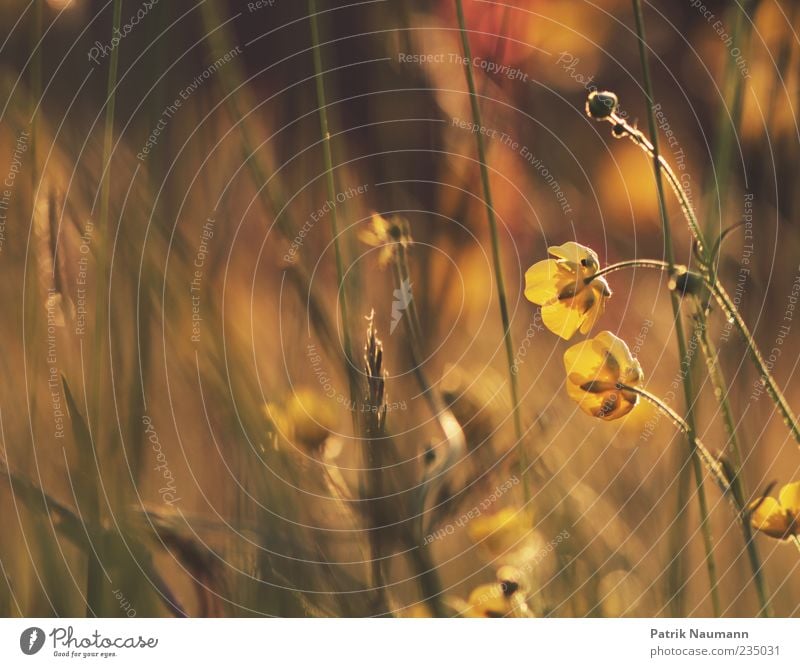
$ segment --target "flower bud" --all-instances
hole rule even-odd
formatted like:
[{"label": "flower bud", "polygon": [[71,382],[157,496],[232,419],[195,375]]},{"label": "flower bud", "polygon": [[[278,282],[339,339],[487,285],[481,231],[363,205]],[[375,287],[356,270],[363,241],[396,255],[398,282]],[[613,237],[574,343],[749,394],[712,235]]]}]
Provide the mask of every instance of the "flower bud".
[{"label": "flower bud", "polygon": [[669,288],[674,291],[677,291],[681,297],[690,295],[698,296],[702,294],[705,287],[704,279],[698,274],[690,271],[685,267],[676,267],[675,272],[669,282]]},{"label": "flower bud", "polygon": [[608,118],[615,113],[618,105],[618,98],[613,92],[607,91],[592,91],[589,95],[586,104],[586,114],[597,120],[603,120]]}]

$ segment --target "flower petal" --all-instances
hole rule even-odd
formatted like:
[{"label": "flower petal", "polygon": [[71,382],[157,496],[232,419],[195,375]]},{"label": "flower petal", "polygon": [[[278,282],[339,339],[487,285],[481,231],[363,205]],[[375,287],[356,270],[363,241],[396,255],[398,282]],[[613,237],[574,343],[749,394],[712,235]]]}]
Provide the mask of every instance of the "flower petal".
[{"label": "flower petal", "polygon": [[594,296],[594,300],[589,308],[585,313],[583,322],[580,329],[581,333],[588,334],[594,326],[599,318],[603,313],[605,309],[604,297],[593,289],[591,291]]},{"label": "flower petal", "polygon": [[[752,526],[758,530],[776,539],[785,539],[791,527],[791,523],[790,519],[781,505],[777,500],[771,497],[766,497],[751,504],[751,522]],[[753,512],[752,508],[756,508]]]},{"label": "flower petal", "polygon": [[502,587],[499,583],[478,586],[470,594],[468,601],[469,608],[465,615],[472,617],[495,618],[503,617],[511,614],[513,610],[510,600],[504,595]]},{"label": "flower petal", "polygon": [[562,277],[569,272],[562,268],[556,260],[548,259],[536,263],[527,270],[525,276],[525,297],[530,301],[540,306],[558,298],[560,290],[559,282]]},{"label": "flower petal", "polygon": [[494,555],[499,556],[511,549],[518,548],[530,531],[532,523],[531,518],[528,513],[511,507],[506,507],[490,515],[476,517],[469,525],[467,531],[470,537],[474,542],[479,543]]},{"label": "flower petal", "polygon": [[800,481],[788,484],[782,487],[779,496],[780,503],[783,508],[790,511],[793,515],[797,516],[800,515]]},{"label": "flower petal", "polygon": [[591,249],[575,242],[568,242],[559,246],[552,246],[548,248],[548,252],[554,256],[576,265],[580,265],[585,261],[584,266],[591,266],[595,271],[599,266],[599,259],[596,253]]},{"label": "flower petal", "polygon": [[605,347],[597,344],[597,338],[576,344],[569,348],[564,355],[564,364],[568,377],[580,380],[579,384],[595,381],[600,382],[615,383],[617,379],[615,375],[609,371],[606,365],[607,359]]},{"label": "flower petal", "polygon": [[554,303],[548,304],[542,307],[542,321],[548,329],[565,340],[569,340],[579,329],[584,319],[585,315],[572,306],[572,300],[568,301],[558,301]]}]

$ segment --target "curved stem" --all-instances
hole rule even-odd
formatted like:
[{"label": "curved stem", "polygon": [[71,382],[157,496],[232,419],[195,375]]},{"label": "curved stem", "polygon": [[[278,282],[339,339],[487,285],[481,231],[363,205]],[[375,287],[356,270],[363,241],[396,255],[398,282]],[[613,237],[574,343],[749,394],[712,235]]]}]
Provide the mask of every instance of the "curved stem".
[{"label": "curved stem", "polygon": [[690,230],[695,240],[702,266],[704,279],[728,318],[734,323],[745,342],[752,359],[762,377],[769,395],[778,408],[794,439],[800,444],[800,429],[794,414],[766,364],[747,326],[724,288],[718,281],[716,277],[714,264],[716,260],[707,248],[705,239],[692,206],[677,177],[668,162],[661,156],[657,154],[657,149],[638,128],[631,126],[627,121],[616,114],[611,114],[606,120],[613,123],[617,137],[627,136],[655,160],[670,184],[680,204]]},{"label": "curved stem", "polygon": [[638,129],[616,114],[611,114],[606,120],[614,125],[615,136],[620,137],[626,136],[630,139],[655,161],[661,169],[678,200],[691,232],[695,239],[699,253],[704,262],[708,260],[707,251],[707,244],[693,208],[675,172],[663,156],[657,154],[657,150],[653,143]]},{"label": "curved stem", "polygon": [[588,284],[597,278],[614,272],[628,268],[650,268],[672,272],[676,267],[668,262],[660,260],[642,259],[635,259],[633,260],[627,260],[612,264],[602,268],[592,275],[584,279],[584,283]]},{"label": "curved stem", "polygon": [[[654,405],[665,414],[680,431],[687,435],[691,432],[690,426],[680,415],[655,395],[641,388],[628,385],[620,384],[619,389],[635,393]],[[701,440],[695,434],[694,439],[700,458],[723,492],[727,493],[730,489],[731,483],[724,469],[717,459],[711,453]]]},{"label": "curved stem", "polygon": [[761,376],[762,381],[768,393],[778,408],[784,421],[797,443],[800,444],[800,430],[796,417],[770,371],[749,329],[722,284],[707,278],[706,282],[712,294],[722,309],[727,319],[735,325],[744,340],[749,353]]}]

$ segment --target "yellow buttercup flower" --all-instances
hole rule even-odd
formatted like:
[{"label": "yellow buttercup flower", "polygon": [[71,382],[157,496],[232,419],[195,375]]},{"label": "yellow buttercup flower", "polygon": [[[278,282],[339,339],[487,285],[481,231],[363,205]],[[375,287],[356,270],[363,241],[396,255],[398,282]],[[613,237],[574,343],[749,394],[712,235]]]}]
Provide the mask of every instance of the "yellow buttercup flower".
[{"label": "yellow buttercup flower", "polygon": [[783,486],[777,499],[767,496],[754,501],[749,507],[751,514],[750,520],[754,528],[776,539],[789,539],[793,536],[800,536],[800,482],[795,482]]},{"label": "yellow buttercup flower", "polygon": [[580,343],[567,350],[564,356],[564,362],[567,374],[567,392],[579,405],[589,415],[610,421],[624,416],[630,412],[637,403],[638,395],[628,389],[623,389],[622,385],[633,387],[640,385],[643,380],[643,371],[638,361],[634,358],[625,342],[610,332],[605,330],[592,339]]},{"label": "yellow buttercup flower", "polygon": [[510,616],[517,617],[529,617],[531,614],[525,599],[521,573],[515,568],[511,566],[503,566],[497,572],[497,579],[495,583],[478,586],[470,594],[463,611],[464,617],[497,618]]},{"label": "yellow buttercup flower", "polygon": [[528,300],[542,307],[542,319],[546,327],[567,341],[579,330],[585,334],[589,332],[605,309],[605,300],[613,294],[602,276],[586,282],[599,271],[599,260],[597,254],[589,248],[574,242],[568,242],[562,245],[548,248],[549,253],[556,258],[540,261],[529,268],[525,276],[525,295]]},{"label": "yellow buttercup flower", "polygon": [[495,556],[501,555],[510,549],[519,547],[526,536],[530,533],[532,524],[531,517],[527,512],[510,507],[506,507],[490,515],[478,516],[469,523],[467,531],[473,542],[479,543]]},{"label": "yellow buttercup flower", "polygon": [[378,261],[380,267],[385,268],[392,260],[399,247],[406,248],[413,244],[409,232],[408,221],[396,215],[389,220],[377,213],[373,213],[369,224],[359,232],[358,238],[366,244],[380,249]]},{"label": "yellow buttercup flower", "polygon": [[268,437],[277,446],[279,435],[314,452],[319,451],[331,433],[335,431],[338,416],[329,401],[307,388],[297,388],[284,403],[267,403],[263,409],[268,421]]}]

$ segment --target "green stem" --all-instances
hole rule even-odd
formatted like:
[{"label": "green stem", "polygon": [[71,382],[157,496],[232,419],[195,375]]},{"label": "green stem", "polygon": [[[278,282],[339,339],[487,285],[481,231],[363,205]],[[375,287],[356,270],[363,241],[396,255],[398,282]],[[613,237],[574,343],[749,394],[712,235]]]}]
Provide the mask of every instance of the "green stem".
[{"label": "green stem", "polygon": [[[671,229],[666,204],[663,181],[661,176],[663,166],[667,162],[660,157],[655,117],[653,89],[646,49],[646,41],[644,24],[640,0],[632,0],[638,38],[639,54],[643,72],[645,93],[648,106],[648,122],[652,140],[652,144],[637,130],[633,129],[648,148],[653,158],[665,249],[669,272],[673,273],[675,267]],[[686,405],[686,427],[685,432],[688,442],[697,491],[702,533],[704,543],[712,604],[715,616],[720,616],[721,608],[717,582],[716,564],[713,552],[713,545],[700,458],[704,456],[696,432],[693,409],[695,396],[692,380],[689,373],[682,374],[684,397]],[[687,359],[687,348],[680,310],[680,296],[671,290],[671,299],[680,361]],[[695,228],[698,250],[703,255],[705,246],[700,228],[692,217]],[[685,196],[678,180],[666,165],[675,180],[671,185],[679,190],[678,197]],[[693,215],[687,199],[687,210]],[[681,515],[685,504],[681,501]]]},{"label": "green stem", "polygon": [[[629,391],[638,395],[650,402],[665,414],[681,432],[688,436],[692,429],[685,419],[658,397],[642,388],[619,383],[618,388],[625,391]],[[723,467],[717,459],[695,434],[694,439],[698,453],[702,463],[715,480],[722,491],[726,493],[730,490],[731,482]]]},{"label": "green stem", "polygon": [[[740,125],[743,106],[744,77],[740,74],[735,57],[730,54],[731,49],[725,49],[727,57],[723,76],[723,86],[724,94],[723,103],[718,112],[716,125],[718,129],[715,141],[715,152],[711,164],[716,168],[711,172],[717,179],[716,188],[711,181],[706,191],[716,191],[718,197],[710,197],[705,223],[707,231],[711,232],[711,224],[716,208],[716,201],[720,201],[720,213],[728,194],[731,170],[729,166],[733,152],[734,141]],[[744,41],[748,39],[752,22],[744,20],[754,2],[745,0],[741,3],[731,3],[725,19],[730,19],[732,14],[736,15],[731,33],[731,44],[738,49],[744,34]],[[746,47],[739,49],[744,52]]]},{"label": "green stem", "polygon": [[430,546],[420,545],[410,550],[409,554],[422,593],[423,601],[429,605],[436,617],[444,617],[448,615],[442,599],[442,589],[436,568],[433,565],[430,555]]},{"label": "green stem", "polygon": [[669,271],[674,272],[678,267],[665,261],[648,259],[637,259],[633,260],[627,260],[612,264],[602,268],[592,275],[584,279],[584,283],[588,284],[597,278],[614,272],[628,268],[652,268],[664,271]]},{"label": "green stem", "polygon": [[652,143],[642,131],[631,125],[628,121],[614,113],[609,116],[606,120],[615,126],[615,137],[627,137],[638,146],[655,161],[671,187],[677,198],[697,245],[698,252],[704,262],[708,260],[707,251],[707,244],[693,208],[676,174],[668,162],[658,151],[658,144],[656,131],[651,126],[651,133],[654,138]]},{"label": "green stem", "polygon": [[690,230],[695,240],[701,260],[703,277],[728,318],[733,322],[743,339],[750,355],[766,386],[768,393],[778,408],[794,439],[800,444],[800,430],[797,419],[771,373],[767,367],[753,336],[724,288],[717,279],[715,274],[714,259],[709,253],[694,211],[673,170],[663,157],[657,155],[654,145],[638,130],[613,113],[608,120],[621,130],[617,136],[628,136],[647,153],[656,159],[661,172],[665,175],[678,199]]},{"label": "green stem", "polygon": [[754,537],[751,523],[745,511],[746,500],[749,496],[742,466],[742,453],[735,422],[728,397],[727,384],[715,347],[708,336],[706,310],[700,302],[695,299],[698,337],[717,400],[721,409],[724,425],[728,435],[732,454],[733,472],[731,483],[733,496],[739,512],[739,519],[759,604],[759,615],[766,617],[771,616],[768,591],[756,542]]},{"label": "green stem", "polygon": [[722,309],[727,319],[735,325],[743,339],[753,362],[757,368],[768,393],[778,408],[784,421],[797,443],[800,444],[800,430],[796,417],[770,371],[749,329],[722,284],[707,278],[706,281],[712,294]]},{"label": "green stem", "polygon": [[[327,190],[330,201],[336,202],[336,190],[333,169],[333,161],[323,74],[316,0],[308,0],[309,15],[311,27],[317,98],[325,168]],[[344,276],[344,266],[339,235],[336,207],[332,206],[329,214],[334,248],[338,287],[338,299],[342,321],[343,345],[349,368],[348,377],[352,404],[357,405],[359,397],[358,380],[356,375],[350,335],[347,299]]]},{"label": "green stem", "polygon": [[[102,165],[105,174],[101,184],[99,218],[97,233],[97,244],[94,346],[92,352],[95,360],[91,423],[93,429],[92,440],[96,461],[101,462],[100,444],[103,437],[101,426],[102,421],[106,356],[108,352],[105,327],[108,317],[107,272],[108,268],[106,241],[110,238],[109,223],[111,188],[111,158],[113,147],[116,91],[119,57],[119,47],[111,52],[107,82],[107,92]],[[98,538],[97,544],[88,556],[87,591],[87,614],[103,616],[106,583],[100,560],[104,551],[102,538]],[[112,35],[121,28],[122,0],[114,0],[112,26]],[[102,517],[96,516],[94,520],[99,521]],[[99,499],[99,488],[96,492]]]},{"label": "green stem", "polygon": [[[498,290],[498,298],[506,353],[512,405],[512,415],[520,457],[520,466],[524,473],[528,470],[527,455],[524,447],[522,422],[519,412],[519,394],[516,375],[513,371],[514,363],[514,354],[509,315],[497,225],[491,190],[483,137],[479,131],[475,133],[482,185],[491,241],[494,272]],[[459,28],[465,59],[464,69],[468,86],[473,119],[476,127],[483,127],[479,103],[472,71],[472,58],[461,0],[455,0]],[[523,474],[523,483],[526,502],[530,500],[530,491],[526,474]]]},{"label": "green stem", "polygon": [[[423,369],[424,358],[422,352],[422,330],[415,301],[412,297],[408,302],[407,313],[405,320],[414,373],[424,397],[437,420],[448,442],[450,449],[455,453],[466,454],[466,441],[462,428],[450,409],[445,404],[437,390],[433,389]],[[403,285],[410,285],[410,276],[406,250],[404,245],[397,243],[394,263],[398,290],[404,290]]]}]

